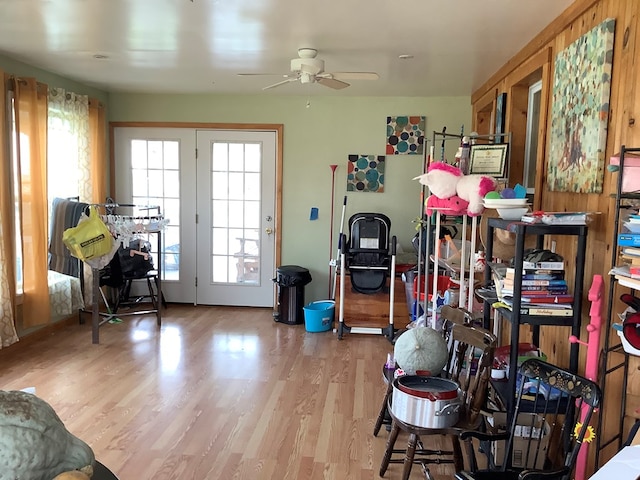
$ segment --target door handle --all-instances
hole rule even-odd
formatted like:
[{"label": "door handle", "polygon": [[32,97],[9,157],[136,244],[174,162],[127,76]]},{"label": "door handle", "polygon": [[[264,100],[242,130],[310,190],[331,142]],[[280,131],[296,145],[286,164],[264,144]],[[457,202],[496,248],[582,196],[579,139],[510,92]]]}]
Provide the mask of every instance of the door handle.
[{"label": "door handle", "polygon": [[267,227],[266,229],[265,227],[265,232],[267,235],[271,235],[273,233],[273,229],[271,227]]}]

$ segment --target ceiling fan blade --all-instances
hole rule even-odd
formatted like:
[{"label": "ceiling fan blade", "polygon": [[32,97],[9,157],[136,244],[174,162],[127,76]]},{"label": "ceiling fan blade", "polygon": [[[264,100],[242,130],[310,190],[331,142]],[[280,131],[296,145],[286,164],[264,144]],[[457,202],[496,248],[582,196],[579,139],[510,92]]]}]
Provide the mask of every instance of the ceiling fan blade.
[{"label": "ceiling fan blade", "polygon": [[280,73],[238,73],[237,76],[242,76],[240,77],[249,76],[278,76],[283,77],[288,79],[289,75]]},{"label": "ceiling fan blade", "polygon": [[376,73],[372,72],[333,72],[331,75],[335,78],[347,80],[378,80],[380,76]]},{"label": "ceiling fan blade", "polygon": [[335,89],[342,89],[350,86],[350,84],[333,78],[323,77],[317,77],[316,80],[319,83],[330,88]]},{"label": "ceiling fan blade", "polygon": [[299,80],[296,78],[288,78],[284,80],[268,86],[262,88],[262,90],[266,90],[270,89],[283,85],[287,83],[293,82]]}]

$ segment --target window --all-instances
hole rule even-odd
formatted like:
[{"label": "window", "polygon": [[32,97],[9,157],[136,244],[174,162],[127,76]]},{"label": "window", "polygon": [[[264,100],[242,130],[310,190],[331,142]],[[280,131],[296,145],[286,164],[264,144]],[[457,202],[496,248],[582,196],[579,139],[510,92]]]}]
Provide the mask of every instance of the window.
[{"label": "window", "polygon": [[536,82],[529,87],[526,130],[525,157],[523,177],[523,183],[526,188],[529,195],[534,193],[536,173],[536,166],[538,147],[538,134],[540,118],[540,110],[542,86],[542,80]]},{"label": "window", "polygon": [[19,171],[18,166],[17,135],[14,102],[14,95],[12,91],[9,91],[9,100],[7,104],[9,110],[8,117],[10,120],[11,142],[10,156],[12,164],[13,178],[14,216],[15,240],[16,270],[16,290],[18,294],[22,293],[23,286],[22,269],[22,244],[20,234],[21,230],[20,219],[20,208],[21,204],[19,194],[20,191],[19,178],[16,172]]},{"label": "window", "polygon": [[64,119],[59,107],[48,107],[48,126],[47,130],[48,154],[47,160],[48,166],[47,178],[48,192],[48,202],[50,208],[54,198],[79,198],[79,176],[81,171],[79,166],[78,145],[79,140],[73,132],[69,120]]}]

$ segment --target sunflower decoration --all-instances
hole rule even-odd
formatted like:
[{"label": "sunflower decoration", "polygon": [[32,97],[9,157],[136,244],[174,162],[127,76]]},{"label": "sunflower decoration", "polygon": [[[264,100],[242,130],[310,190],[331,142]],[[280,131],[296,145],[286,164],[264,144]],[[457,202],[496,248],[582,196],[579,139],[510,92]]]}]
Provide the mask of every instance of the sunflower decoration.
[{"label": "sunflower decoration", "polygon": [[[590,443],[595,439],[595,432],[594,428],[590,425],[586,426],[586,431],[583,440],[583,442]],[[574,429],[574,437],[578,437],[582,428],[583,424],[581,422],[577,422]]]}]

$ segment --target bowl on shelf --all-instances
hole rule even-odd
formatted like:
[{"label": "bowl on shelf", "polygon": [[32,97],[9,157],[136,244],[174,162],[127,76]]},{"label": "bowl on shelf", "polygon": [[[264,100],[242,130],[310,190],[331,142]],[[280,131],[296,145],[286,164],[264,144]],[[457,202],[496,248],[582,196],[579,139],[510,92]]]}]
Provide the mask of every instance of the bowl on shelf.
[{"label": "bowl on shelf", "polygon": [[520,220],[524,214],[528,213],[528,207],[519,207],[515,208],[497,208],[498,215],[505,220]]},{"label": "bowl on shelf", "polygon": [[503,198],[496,199],[484,198],[483,201],[485,208],[505,208],[526,207],[528,199],[524,198],[515,198],[511,199]]}]

